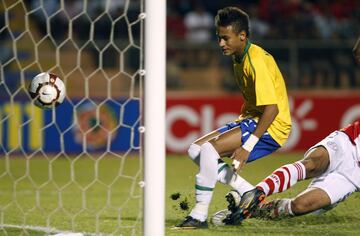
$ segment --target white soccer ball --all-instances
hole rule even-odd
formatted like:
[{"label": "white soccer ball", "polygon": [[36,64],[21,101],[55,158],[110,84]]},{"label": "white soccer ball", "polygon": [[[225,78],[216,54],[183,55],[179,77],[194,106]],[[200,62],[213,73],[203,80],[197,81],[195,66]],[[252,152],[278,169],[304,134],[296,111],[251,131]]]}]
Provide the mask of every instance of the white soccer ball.
[{"label": "white soccer ball", "polygon": [[63,102],[65,97],[66,91],[65,85],[61,79],[57,75],[45,72],[44,72],[37,75],[33,78],[29,87],[29,93],[34,102],[35,105],[43,109],[49,109],[57,106]]},{"label": "white soccer ball", "polygon": [[210,221],[211,221],[212,224],[216,226],[224,226],[225,224],[224,220],[231,214],[231,211],[227,209],[222,209],[224,210],[221,210],[213,214]]},{"label": "white soccer ball", "polygon": [[[228,209],[223,209],[213,214],[210,221],[211,221],[212,224],[216,226],[221,226],[225,225],[225,224],[224,220],[233,213]],[[241,198],[241,196],[239,192],[235,190],[231,190],[231,191],[227,193],[226,198],[229,203],[230,203],[230,200],[234,206],[234,207],[238,208],[240,204]]]}]

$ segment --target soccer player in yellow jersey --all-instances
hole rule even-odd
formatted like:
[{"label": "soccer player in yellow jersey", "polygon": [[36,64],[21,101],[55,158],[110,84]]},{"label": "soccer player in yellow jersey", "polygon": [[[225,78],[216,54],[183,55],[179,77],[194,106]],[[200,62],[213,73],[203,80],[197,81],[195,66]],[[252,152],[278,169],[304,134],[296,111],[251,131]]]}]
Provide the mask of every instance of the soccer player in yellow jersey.
[{"label": "soccer player in yellow jersey", "polygon": [[[213,194],[213,190],[217,181],[229,185],[242,195],[255,188],[236,173],[240,169],[247,163],[265,156],[275,151],[283,145],[289,136],[291,125],[291,120],[285,83],[280,71],[273,57],[262,48],[250,42],[249,37],[249,18],[245,12],[235,7],[228,7],[219,10],[215,18],[216,33],[218,38],[218,43],[224,55],[233,57],[235,79],[244,98],[244,102],[239,119],[200,138],[190,145],[188,153],[192,160],[199,165],[200,170],[196,177],[196,204],[186,219],[175,227],[180,228],[208,228],[207,222],[208,208]],[[226,156],[233,158],[233,167],[231,168],[219,158]],[[227,196],[230,209],[234,204],[234,196],[231,191]]]},{"label": "soccer player in yellow jersey", "polygon": [[[223,210],[214,214],[211,221],[216,225],[235,225],[250,217],[281,218],[287,216],[293,216],[306,214],[312,212],[322,212],[333,208],[340,202],[344,200],[352,193],[359,190],[360,186],[360,118],[352,124],[338,131],[334,131],[323,140],[309,149],[305,154],[302,160],[280,167],[258,184],[253,189],[246,192],[240,197],[238,193],[234,191],[230,192],[231,200],[229,209]],[[288,189],[299,181],[313,177],[313,180],[306,190],[305,190],[292,199],[279,199],[263,204],[261,203],[263,198],[277,192],[282,192]],[[356,42],[353,49],[353,55],[357,63],[360,65],[360,36]]]}]

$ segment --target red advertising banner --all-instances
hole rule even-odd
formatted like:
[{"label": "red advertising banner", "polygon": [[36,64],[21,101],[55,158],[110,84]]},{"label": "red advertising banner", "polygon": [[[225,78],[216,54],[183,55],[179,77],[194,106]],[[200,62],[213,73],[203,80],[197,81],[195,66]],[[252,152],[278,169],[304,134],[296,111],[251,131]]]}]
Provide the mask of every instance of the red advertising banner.
[{"label": "red advertising banner", "polygon": [[[290,95],[289,98],[293,125],[291,134],[282,151],[303,151],[315,144],[326,136],[331,132],[348,124],[360,117],[360,92],[353,95],[340,96],[308,95]],[[167,151],[171,153],[185,153],[189,145],[195,140],[205,134],[237,118],[239,114],[243,100],[241,96],[223,96],[219,97],[168,98],[167,101],[166,141]]]}]

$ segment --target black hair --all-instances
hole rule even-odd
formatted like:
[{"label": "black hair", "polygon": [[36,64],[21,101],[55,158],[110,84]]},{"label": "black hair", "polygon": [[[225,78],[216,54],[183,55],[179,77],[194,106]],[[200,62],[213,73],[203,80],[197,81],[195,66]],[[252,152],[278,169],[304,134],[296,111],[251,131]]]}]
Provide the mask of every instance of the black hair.
[{"label": "black hair", "polygon": [[217,14],[215,17],[215,26],[217,27],[221,26],[223,27],[232,26],[235,33],[239,33],[244,30],[248,38],[250,34],[249,25],[249,17],[247,13],[240,9],[236,7],[225,7],[225,8],[218,10]]}]

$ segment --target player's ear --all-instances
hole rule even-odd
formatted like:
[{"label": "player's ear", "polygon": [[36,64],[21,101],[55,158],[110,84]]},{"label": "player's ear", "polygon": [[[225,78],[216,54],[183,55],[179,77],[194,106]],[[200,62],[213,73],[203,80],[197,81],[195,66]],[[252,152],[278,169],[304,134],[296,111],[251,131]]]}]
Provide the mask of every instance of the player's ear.
[{"label": "player's ear", "polygon": [[246,40],[246,33],[243,31],[242,30],[239,34],[239,37],[241,41],[242,41]]}]

